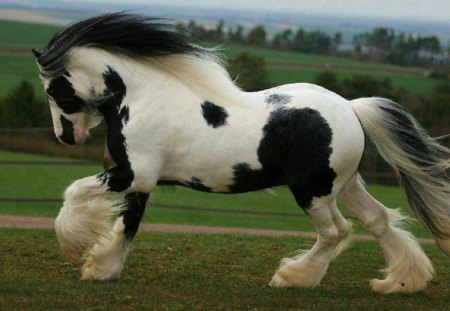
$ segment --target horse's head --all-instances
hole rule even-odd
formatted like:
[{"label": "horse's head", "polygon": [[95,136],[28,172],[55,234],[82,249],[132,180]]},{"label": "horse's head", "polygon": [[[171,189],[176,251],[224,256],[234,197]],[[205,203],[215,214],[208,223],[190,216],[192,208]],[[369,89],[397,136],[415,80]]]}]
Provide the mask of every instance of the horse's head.
[{"label": "horse's head", "polygon": [[[105,14],[71,24],[58,31],[49,41],[42,52],[33,51],[41,73],[41,78],[48,97],[56,136],[63,142],[70,144],[81,143],[87,135],[89,129],[97,125],[103,115],[117,112],[127,117],[125,106],[121,105],[127,95],[139,96],[144,76],[149,76],[149,65],[162,66],[166,70],[182,72],[183,64],[166,60],[171,56],[186,56],[200,63],[211,58],[211,53],[207,50],[189,42],[185,38],[174,31],[173,25],[165,21],[122,12]],[[225,71],[222,67],[218,66],[220,71]],[[113,106],[114,111],[106,109]],[[146,66],[134,66],[138,63]],[[197,80],[196,76],[189,80]],[[233,86],[233,91],[237,88],[229,81]]]},{"label": "horse's head", "polygon": [[99,124],[101,120],[101,116],[95,104],[89,98],[89,93],[93,90],[86,90],[89,79],[87,77],[85,72],[75,69],[68,69],[56,75],[50,75],[41,71],[40,77],[47,95],[51,113],[55,135],[62,142],[71,145],[79,144],[83,143],[89,133],[89,130]]}]

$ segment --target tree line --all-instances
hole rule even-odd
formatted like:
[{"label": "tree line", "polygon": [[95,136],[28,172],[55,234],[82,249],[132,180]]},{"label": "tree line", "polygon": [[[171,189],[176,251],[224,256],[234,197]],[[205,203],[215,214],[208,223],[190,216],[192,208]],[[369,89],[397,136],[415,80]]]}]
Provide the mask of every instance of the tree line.
[{"label": "tree line", "polygon": [[415,36],[411,34],[401,33],[396,33],[392,28],[377,28],[370,32],[363,33],[354,36],[353,41],[355,48],[355,52],[379,61],[402,65],[426,65],[442,63],[449,60],[442,57],[443,48],[439,40],[436,36]]},{"label": "tree line", "polygon": [[275,35],[270,39],[268,33],[263,25],[257,25],[245,33],[243,26],[239,25],[225,29],[225,24],[222,19],[214,28],[208,28],[192,20],[186,24],[179,23],[175,26],[178,32],[188,36],[197,41],[223,42],[250,45],[258,47],[262,47],[296,51],[305,53],[328,54],[336,50],[342,41],[342,34],[338,32],[331,36],[321,31],[307,31],[300,27],[295,32],[289,28]]},{"label": "tree line", "polygon": [[353,50],[345,50],[341,49],[343,38],[342,33],[338,32],[331,34],[316,30],[308,31],[300,27],[295,30],[288,28],[269,37],[268,33],[263,25],[257,25],[247,31],[240,25],[226,28],[223,19],[214,27],[208,28],[194,21],[184,24],[179,22],[176,26],[177,31],[190,36],[197,41],[225,42],[292,51],[315,54],[339,55],[351,58],[366,59],[400,65],[429,66],[443,64],[449,65],[450,43],[446,55],[439,39],[435,36],[418,36],[406,33],[397,33],[394,29],[383,27],[376,28],[372,31],[358,34],[353,37]]}]

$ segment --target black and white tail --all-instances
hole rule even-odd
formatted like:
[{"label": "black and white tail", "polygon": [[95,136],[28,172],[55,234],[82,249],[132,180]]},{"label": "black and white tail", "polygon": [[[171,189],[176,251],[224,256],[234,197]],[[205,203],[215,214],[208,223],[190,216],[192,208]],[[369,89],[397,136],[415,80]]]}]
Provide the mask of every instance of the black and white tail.
[{"label": "black and white tail", "polygon": [[375,145],[383,159],[392,166],[401,184],[405,189],[410,205],[415,215],[428,230],[432,233],[438,244],[445,253],[450,256],[450,149],[441,145],[429,136],[425,132],[412,116],[405,111],[401,106],[387,99],[379,98],[360,98],[350,102],[354,111],[361,123],[366,134]]}]

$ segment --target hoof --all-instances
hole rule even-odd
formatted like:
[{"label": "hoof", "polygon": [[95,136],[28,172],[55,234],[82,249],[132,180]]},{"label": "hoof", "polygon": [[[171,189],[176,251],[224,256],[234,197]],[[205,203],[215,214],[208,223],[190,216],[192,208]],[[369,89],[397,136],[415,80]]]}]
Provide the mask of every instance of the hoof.
[{"label": "hoof", "polygon": [[428,283],[424,282],[418,284],[414,284],[409,281],[393,281],[388,279],[384,280],[376,279],[372,279],[370,282],[373,291],[385,294],[398,293],[412,293],[423,290]]},{"label": "hoof", "polygon": [[110,280],[119,278],[121,272],[123,268],[125,259],[128,252],[128,248],[123,246],[120,241],[115,240],[116,243],[108,243],[112,241],[105,239],[100,243],[96,244],[90,251],[87,256],[86,260],[81,270],[82,274],[81,280]]},{"label": "hoof", "polygon": [[295,287],[295,286],[286,281],[283,277],[280,276],[278,272],[276,272],[272,278],[272,279],[269,284],[270,287],[284,288]]},{"label": "hoof", "polygon": [[315,269],[315,267],[308,262],[298,261],[290,258],[286,258],[282,260],[280,268],[276,272],[271,281],[269,285],[273,287],[314,287],[318,285],[322,279],[325,274],[326,270],[326,266],[319,269]]},{"label": "hoof", "polygon": [[81,280],[101,280],[101,281],[118,279],[120,275],[123,266],[122,264],[116,265],[105,266],[105,265],[101,266],[96,262],[95,257],[89,256],[84,264],[81,269],[82,277],[81,275]]}]

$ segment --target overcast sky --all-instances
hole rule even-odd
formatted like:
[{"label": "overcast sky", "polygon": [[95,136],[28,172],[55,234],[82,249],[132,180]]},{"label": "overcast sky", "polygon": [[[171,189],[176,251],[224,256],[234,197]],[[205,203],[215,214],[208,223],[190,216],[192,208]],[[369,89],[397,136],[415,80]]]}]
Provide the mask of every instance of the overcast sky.
[{"label": "overcast sky", "polygon": [[309,0],[191,0],[187,1],[179,0],[96,0],[105,3],[115,3],[146,6],[144,4],[170,4],[195,6],[214,7],[233,9],[260,9],[269,11],[274,10],[308,13],[308,12],[347,15],[372,15],[388,17],[399,17],[412,19],[429,20],[437,20],[450,22],[450,0],[317,0],[313,1]]}]

